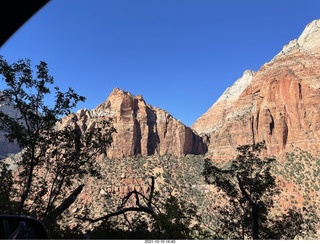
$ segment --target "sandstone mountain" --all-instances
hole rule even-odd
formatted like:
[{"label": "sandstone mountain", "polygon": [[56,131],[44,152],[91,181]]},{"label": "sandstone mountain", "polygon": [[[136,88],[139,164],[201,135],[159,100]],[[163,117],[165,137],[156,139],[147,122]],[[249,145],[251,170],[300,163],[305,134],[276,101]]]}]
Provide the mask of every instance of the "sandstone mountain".
[{"label": "sandstone mountain", "polygon": [[[117,132],[113,136],[113,143],[108,150],[108,157],[113,158],[138,155],[146,156],[156,154],[156,155],[171,154],[182,156],[189,154],[204,154],[208,151],[208,156],[213,158],[227,160],[236,155],[236,149],[238,145],[249,144],[262,141],[266,142],[268,155],[278,155],[294,147],[299,147],[316,155],[320,148],[319,115],[320,107],[319,103],[320,93],[320,20],[315,20],[307,26],[299,38],[284,46],[281,52],[256,72],[249,70],[244,72],[242,77],[226,90],[207,112],[203,115],[189,128],[173,117],[166,111],[153,107],[145,102],[142,96],[134,96],[127,92],[115,88],[106,101],[93,110],[82,109],[62,119],[62,125],[71,124],[77,125],[83,132],[95,125],[97,121],[112,118]],[[0,156],[5,157],[9,153],[15,153],[20,150],[16,145],[7,142],[4,135],[6,131],[0,131]],[[7,105],[0,103],[0,110],[8,113],[15,113]]]},{"label": "sandstone mountain", "polygon": [[237,146],[265,141],[267,148],[267,155],[280,155],[294,147],[299,147],[316,155],[320,148],[320,51],[320,20],[315,20],[307,26],[299,38],[290,42],[283,50],[270,61],[261,67],[256,73],[252,71],[245,71],[243,75],[233,86],[229,87],[214,105],[190,127],[201,135],[209,137],[208,156],[220,160],[227,160],[235,156]]},{"label": "sandstone mountain", "polygon": [[136,96],[132,95],[128,92],[115,88],[106,101],[93,110],[82,109],[63,118],[62,117],[61,125],[73,124],[78,126],[83,132],[95,125],[97,121],[112,118],[114,127],[118,132],[113,134],[113,142],[106,155],[111,158],[118,158],[126,156],[132,156],[139,155],[146,156],[155,154],[160,155],[167,154],[171,154],[179,156],[184,156],[188,154],[206,154],[207,148],[201,137],[196,134],[189,128],[173,117],[166,111],[153,107],[145,102],[141,95]]}]

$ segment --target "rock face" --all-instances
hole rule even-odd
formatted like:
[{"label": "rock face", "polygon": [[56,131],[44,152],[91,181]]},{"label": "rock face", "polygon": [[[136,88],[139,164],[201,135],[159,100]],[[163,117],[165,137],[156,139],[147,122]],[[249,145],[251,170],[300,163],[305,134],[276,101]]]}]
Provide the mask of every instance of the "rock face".
[{"label": "rock face", "polygon": [[[7,154],[14,154],[20,152],[21,150],[17,144],[15,143],[11,143],[5,138],[6,131],[2,130],[0,130],[0,159],[5,158],[9,155]],[[21,116],[20,115],[19,112],[12,107],[7,101],[0,101],[0,111],[6,114],[15,119],[16,119]],[[1,97],[3,93],[1,90],[0,93],[0,97]]]},{"label": "rock face", "polygon": [[113,136],[113,142],[106,155],[111,158],[117,158],[125,156],[129,156],[140,155],[144,156],[156,154],[162,155],[165,154],[171,154],[179,156],[183,156],[187,154],[205,154],[207,150],[206,144],[202,142],[202,138],[197,135],[188,127],[184,125],[165,111],[154,107],[146,103],[141,95],[134,96],[127,92],[115,88],[106,101],[93,110],[82,109],[75,113],[63,118],[61,122],[63,127],[63,125],[75,123],[83,132],[95,125],[97,121],[110,118],[113,118],[113,125],[117,131]]},{"label": "rock face", "polygon": [[210,140],[208,148],[208,156],[218,160],[228,160],[236,155],[236,149],[238,145],[250,144],[265,141],[267,148],[267,156],[279,155],[293,147],[299,147],[312,153],[318,155],[320,147],[320,42],[320,19],[309,24],[298,39],[290,42],[283,50],[268,63],[262,66],[258,72],[246,71],[242,77],[222,95],[220,99],[190,127],[200,134],[208,136]]},{"label": "rock face", "polygon": [[234,84],[225,91],[222,95],[212,106],[208,111],[204,114],[193,124],[191,128],[195,129],[199,134],[209,134],[214,131],[219,131],[223,126],[224,120],[227,115],[227,111],[229,111],[239,98],[241,94],[250,84],[253,76],[256,72],[249,70],[244,72],[242,77],[237,80]]}]

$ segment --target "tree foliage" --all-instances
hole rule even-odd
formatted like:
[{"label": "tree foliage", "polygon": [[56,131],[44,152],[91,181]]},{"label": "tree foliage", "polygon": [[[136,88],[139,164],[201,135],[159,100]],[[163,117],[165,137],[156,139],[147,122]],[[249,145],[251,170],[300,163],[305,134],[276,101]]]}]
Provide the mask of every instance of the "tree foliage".
[{"label": "tree foliage", "polygon": [[[263,143],[248,145],[238,147],[239,154],[236,159],[232,161],[230,165],[226,170],[215,166],[208,158],[205,162],[203,174],[207,183],[215,185],[225,196],[225,205],[216,207],[219,214],[216,231],[219,238],[224,239],[292,239],[302,231],[302,214],[293,210],[288,210],[288,213],[276,218],[272,217],[270,213],[274,205],[274,197],[278,195],[280,191],[276,184],[275,177],[271,173],[271,167],[275,162],[275,158],[267,158],[261,159],[259,156],[261,151],[265,148]],[[281,228],[286,225],[286,229]]]},{"label": "tree foliage", "polygon": [[[82,188],[77,181],[87,175],[99,176],[99,167],[96,160],[97,154],[106,153],[106,149],[112,142],[112,133],[116,131],[112,126],[111,121],[104,121],[82,134],[76,123],[58,129],[59,122],[62,117],[70,114],[71,110],[76,107],[79,102],[85,101],[85,97],[77,95],[71,87],[67,92],[61,92],[58,87],[53,87],[53,77],[49,73],[47,64],[43,62],[36,66],[36,72],[32,72],[30,60],[19,60],[11,65],[0,56],[0,73],[3,79],[3,90],[0,99],[19,113],[16,119],[0,111],[0,129],[6,131],[6,137],[11,142],[17,143],[22,150],[21,158],[13,165],[9,165],[5,161],[1,161],[0,177],[1,181],[0,194],[0,208],[2,213],[27,215],[35,217],[49,224],[55,219],[72,203],[72,199],[80,193]],[[51,97],[52,86],[55,92],[53,105],[49,106],[46,101]],[[67,198],[71,191],[77,189]]]}]

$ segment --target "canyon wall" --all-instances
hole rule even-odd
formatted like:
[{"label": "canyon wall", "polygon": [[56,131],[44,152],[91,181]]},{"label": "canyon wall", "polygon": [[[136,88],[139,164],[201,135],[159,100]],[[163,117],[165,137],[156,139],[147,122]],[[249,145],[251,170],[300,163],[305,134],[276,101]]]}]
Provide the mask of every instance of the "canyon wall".
[{"label": "canyon wall", "polygon": [[99,121],[113,118],[113,125],[117,131],[113,136],[113,142],[108,151],[107,156],[111,158],[119,158],[119,157],[140,155],[145,156],[156,154],[156,155],[171,154],[179,156],[184,156],[188,154],[202,154],[206,153],[207,149],[206,145],[198,135],[189,128],[173,117],[166,111],[153,107],[145,102],[141,95],[136,96],[132,95],[128,92],[115,88],[106,101],[93,110],[82,109],[63,118],[60,126],[67,125],[76,124],[83,132],[89,129]]},{"label": "canyon wall", "polygon": [[294,147],[299,147],[318,156],[320,147],[320,134],[319,129],[320,109],[320,19],[309,24],[299,38],[284,46],[283,50],[270,61],[261,67],[258,72],[247,71],[234,85],[227,89],[220,99],[190,127],[201,135],[209,137],[208,157],[220,160],[227,160],[235,156],[237,146],[265,141],[267,148],[266,156],[280,155]]}]

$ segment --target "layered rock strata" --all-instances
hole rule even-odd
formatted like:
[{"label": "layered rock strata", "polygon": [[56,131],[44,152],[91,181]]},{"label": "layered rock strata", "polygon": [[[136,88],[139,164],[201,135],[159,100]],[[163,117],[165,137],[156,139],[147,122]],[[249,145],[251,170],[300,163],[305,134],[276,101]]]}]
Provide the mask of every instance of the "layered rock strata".
[{"label": "layered rock strata", "polygon": [[106,101],[93,110],[82,109],[77,112],[63,118],[60,126],[75,124],[84,132],[94,126],[99,121],[104,120],[113,119],[113,125],[118,133],[113,133],[113,143],[108,149],[107,156],[111,158],[119,158],[119,157],[140,155],[145,156],[156,154],[162,155],[165,154],[171,154],[179,156],[183,156],[187,154],[202,154],[206,153],[207,149],[201,138],[188,127],[183,124],[178,120],[174,118],[166,111],[153,107],[145,102],[141,95],[135,96],[122,90],[115,88]]},{"label": "layered rock strata", "polygon": [[[191,126],[197,133],[211,137],[208,148],[208,157],[220,160],[227,160],[235,156],[237,146],[265,141],[267,146],[267,156],[280,155],[294,147],[299,147],[317,155],[320,149],[320,59],[320,19],[309,24],[305,29],[299,39],[292,41],[270,62],[262,66],[258,72],[245,72],[243,77],[230,87],[214,105]],[[237,87],[238,92],[229,92]]]}]

